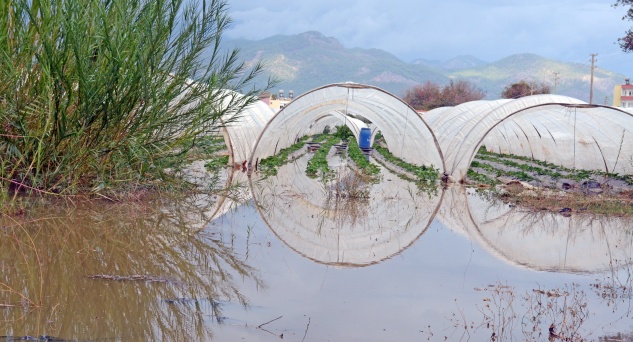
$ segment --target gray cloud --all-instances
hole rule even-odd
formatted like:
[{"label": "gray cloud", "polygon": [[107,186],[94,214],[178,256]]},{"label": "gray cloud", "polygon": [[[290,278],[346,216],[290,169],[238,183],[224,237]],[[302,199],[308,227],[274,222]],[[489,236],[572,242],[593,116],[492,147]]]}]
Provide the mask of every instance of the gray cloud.
[{"label": "gray cloud", "polygon": [[379,48],[387,51],[406,61],[418,58],[445,60],[460,55],[473,55],[483,60],[492,61],[517,53],[530,52],[550,58],[587,64],[591,53],[599,53],[599,66],[633,76],[631,56],[620,52],[616,41],[633,23],[621,20],[626,8],[615,8],[611,6],[614,0],[532,0],[528,2],[485,0],[400,0],[394,1],[372,0],[281,1],[229,0],[229,13],[235,22],[226,35],[232,38],[260,39],[278,34],[289,35],[314,30],[338,39],[345,47]]}]

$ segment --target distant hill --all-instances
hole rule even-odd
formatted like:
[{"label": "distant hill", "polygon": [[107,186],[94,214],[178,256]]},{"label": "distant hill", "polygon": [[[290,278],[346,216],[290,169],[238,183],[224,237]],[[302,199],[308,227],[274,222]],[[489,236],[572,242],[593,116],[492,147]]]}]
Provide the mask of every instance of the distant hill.
[{"label": "distant hill", "polygon": [[326,37],[318,32],[306,32],[301,34],[288,36],[278,35],[257,41],[238,40],[226,41],[225,47],[240,47],[241,55],[247,62],[254,62],[260,59],[265,63],[268,74],[280,80],[277,89],[293,90],[297,95],[327,84],[351,81],[359,83],[374,85],[398,95],[403,94],[405,90],[420,82],[428,80],[442,84],[449,82],[448,77],[437,70],[424,66],[407,63],[382,50],[376,49],[345,48],[336,39]]},{"label": "distant hill", "polygon": [[[239,47],[241,51],[240,56],[250,64],[262,59],[267,73],[259,78],[258,84],[262,85],[269,76],[276,77],[280,82],[275,89],[293,90],[296,96],[315,88],[328,84],[349,81],[377,86],[398,96],[402,96],[412,86],[430,81],[444,85],[452,79],[466,79],[473,82],[486,92],[489,99],[496,99],[506,85],[521,79],[554,83],[554,72],[559,72],[558,94],[566,95],[589,101],[590,66],[586,65],[552,60],[533,54],[520,54],[507,57],[492,63],[482,61],[472,56],[459,56],[446,61],[434,61],[421,58],[408,63],[383,50],[376,49],[346,48],[337,39],[325,36],[318,32],[312,31],[294,35],[278,35],[257,41],[243,40],[229,40],[224,43],[225,48]],[[596,68],[594,76],[594,102],[602,104],[607,96],[610,104],[614,85],[622,83],[625,76],[620,74]]]},{"label": "distant hill", "polygon": [[430,60],[422,59],[422,58],[414,60],[411,64],[421,65],[425,65],[434,68],[442,69],[447,71],[451,71],[463,69],[480,67],[489,64],[489,63],[481,60],[473,56],[467,55],[461,55],[463,56],[458,56],[446,61]]},{"label": "distant hill", "polygon": [[[533,54],[524,53],[510,56],[489,64],[473,68],[456,70],[446,75],[452,78],[462,78],[470,80],[488,91],[488,98],[498,97],[502,90],[506,85],[523,79],[550,83],[554,89],[554,73],[558,72],[558,83],[556,89],[556,93],[589,101],[590,81],[590,66],[586,65],[552,60]],[[625,75],[597,68],[594,72],[594,103],[604,104],[606,96],[610,98],[608,104],[612,104],[613,87],[624,82]]]}]

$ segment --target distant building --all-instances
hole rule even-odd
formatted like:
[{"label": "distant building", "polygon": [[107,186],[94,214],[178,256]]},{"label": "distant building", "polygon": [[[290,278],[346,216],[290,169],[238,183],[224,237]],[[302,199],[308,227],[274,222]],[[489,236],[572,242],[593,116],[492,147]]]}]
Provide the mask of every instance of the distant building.
[{"label": "distant building", "polygon": [[633,86],[630,82],[629,78],[625,78],[625,84],[621,85],[617,85],[614,87],[614,91],[613,106],[616,107],[629,108],[633,108]]},{"label": "distant building", "polygon": [[294,96],[294,91],[289,89],[288,97],[284,97],[284,90],[279,90],[277,95],[270,92],[264,92],[259,95],[259,99],[269,105],[270,108],[275,112],[277,112],[283,108],[293,100]]},{"label": "distant building", "polygon": [[265,103],[270,106],[271,96],[272,98],[272,93],[267,91],[259,94],[259,100]]}]

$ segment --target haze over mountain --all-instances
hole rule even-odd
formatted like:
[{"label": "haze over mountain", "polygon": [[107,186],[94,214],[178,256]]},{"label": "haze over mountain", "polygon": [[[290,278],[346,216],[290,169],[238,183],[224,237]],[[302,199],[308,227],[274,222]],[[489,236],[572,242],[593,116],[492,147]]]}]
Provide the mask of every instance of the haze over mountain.
[{"label": "haze over mountain", "polygon": [[[553,60],[529,53],[513,55],[494,62],[485,62],[473,56],[458,56],[446,61],[425,60],[423,56],[411,62],[406,62],[385,51],[377,49],[346,48],[336,38],[326,37],[319,32],[311,31],[295,35],[278,35],[256,41],[246,40],[228,40],[224,42],[224,47],[238,47],[241,51],[240,57],[251,64],[259,60],[264,61],[266,73],[258,78],[257,84],[261,85],[270,75],[281,82],[274,89],[294,90],[295,96],[324,85],[349,81],[377,86],[398,96],[403,96],[406,90],[417,84],[421,84],[430,81],[443,85],[449,83],[451,79],[465,79],[474,83],[487,93],[487,99],[496,99],[507,84],[523,79],[528,81],[549,82],[554,90],[554,73],[558,72],[558,83],[555,92],[588,101],[590,85],[590,65]],[[606,97],[611,105],[614,85],[623,83],[625,76],[611,71],[596,68],[594,75],[594,103],[604,104]]]}]

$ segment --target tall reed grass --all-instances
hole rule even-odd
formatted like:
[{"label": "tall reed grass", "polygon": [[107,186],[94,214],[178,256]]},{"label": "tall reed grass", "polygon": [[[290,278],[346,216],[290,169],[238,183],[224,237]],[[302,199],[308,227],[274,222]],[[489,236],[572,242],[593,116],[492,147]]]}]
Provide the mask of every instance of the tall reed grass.
[{"label": "tall reed grass", "polygon": [[253,103],[259,90],[251,86],[253,78],[262,72],[261,63],[249,67],[238,59],[239,50],[224,51],[220,45],[223,33],[231,21],[227,14],[227,3],[223,0],[11,0],[0,2],[0,149],[0,197],[9,198],[22,191],[69,194],[90,192],[103,193],[127,184],[172,184],[165,170],[183,165],[188,153],[201,139],[237,117],[243,108]]}]

